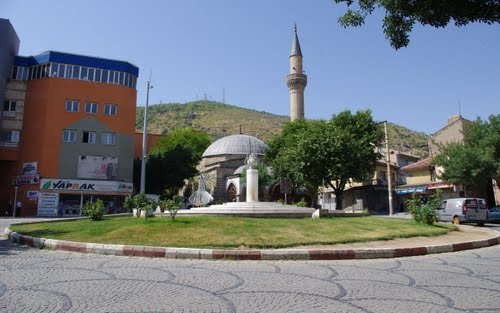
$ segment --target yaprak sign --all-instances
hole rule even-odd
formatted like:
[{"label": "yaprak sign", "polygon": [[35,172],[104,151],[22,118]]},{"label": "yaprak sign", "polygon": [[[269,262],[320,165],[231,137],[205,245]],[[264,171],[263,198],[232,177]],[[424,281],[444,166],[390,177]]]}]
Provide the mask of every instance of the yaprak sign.
[{"label": "yaprak sign", "polygon": [[132,192],[133,187],[131,183],[127,183],[114,181],[106,181],[84,180],[60,179],[42,179],[40,183],[40,187],[41,191],[58,191],[62,192],[67,191],[94,192]]}]

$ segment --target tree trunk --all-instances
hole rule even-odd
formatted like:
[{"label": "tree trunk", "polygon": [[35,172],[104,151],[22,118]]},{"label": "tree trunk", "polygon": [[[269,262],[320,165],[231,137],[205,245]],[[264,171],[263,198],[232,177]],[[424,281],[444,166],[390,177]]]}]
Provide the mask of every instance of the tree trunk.
[{"label": "tree trunk", "polygon": [[336,199],[336,210],[340,210],[342,209],[343,195],[343,190],[334,190],[335,195]]}]

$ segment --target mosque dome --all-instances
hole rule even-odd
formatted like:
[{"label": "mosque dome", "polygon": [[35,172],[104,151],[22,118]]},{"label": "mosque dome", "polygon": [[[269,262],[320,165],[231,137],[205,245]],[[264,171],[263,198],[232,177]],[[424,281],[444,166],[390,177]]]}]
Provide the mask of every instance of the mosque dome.
[{"label": "mosque dome", "polygon": [[241,134],[237,135],[232,135],[224,137],[218,140],[213,143],[207,148],[203,154],[203,157],[207,157],[223,155],[247,155],[251,153],[254,153],[258,155],[263,155],[268,146],[264,142],[257,138],[252,136]]}]

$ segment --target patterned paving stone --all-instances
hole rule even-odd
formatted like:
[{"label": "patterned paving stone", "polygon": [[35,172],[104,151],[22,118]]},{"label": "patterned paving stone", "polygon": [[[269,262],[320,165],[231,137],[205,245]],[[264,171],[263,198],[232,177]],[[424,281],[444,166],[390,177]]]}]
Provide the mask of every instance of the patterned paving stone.
[{"label": "patterned paving stone", "polygon": [[0,312],[240,312],[422,312],[500,312],[500,246],[444,254],[392,259],[320,261],[241,261],[219,260],[186,260],[85,254],[61,251],[41,250],[18,245],[0,238]]}]

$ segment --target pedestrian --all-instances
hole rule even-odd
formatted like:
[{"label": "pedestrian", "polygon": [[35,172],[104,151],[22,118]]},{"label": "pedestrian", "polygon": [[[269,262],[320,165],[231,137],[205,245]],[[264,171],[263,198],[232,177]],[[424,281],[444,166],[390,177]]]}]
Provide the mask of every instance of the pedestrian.
[{"label": "pedestrian", "polygon": [[15,216],[19,216],[21,213],[22,206],[22,202],[21,201],[17,201],[16,206],[16,211],[14,215]]}]

